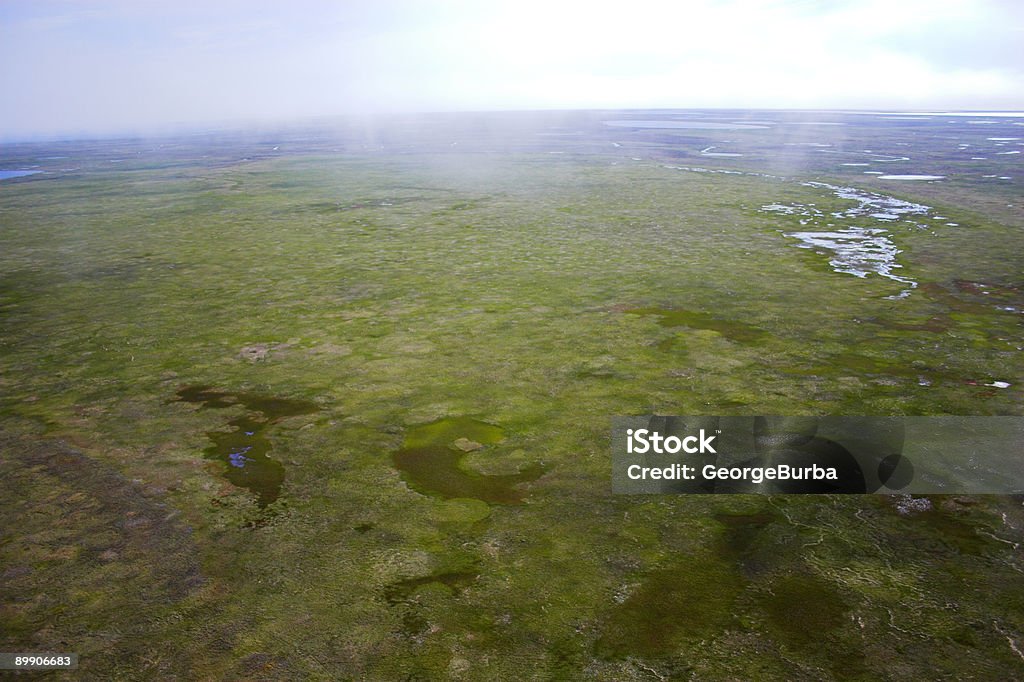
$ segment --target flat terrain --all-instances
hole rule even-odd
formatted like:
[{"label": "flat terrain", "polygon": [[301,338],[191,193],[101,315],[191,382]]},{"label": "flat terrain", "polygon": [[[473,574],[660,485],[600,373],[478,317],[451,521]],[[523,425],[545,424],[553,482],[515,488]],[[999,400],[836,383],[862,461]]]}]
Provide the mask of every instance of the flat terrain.
[{"label": "flat terrain", "polygon": [[[83,679],[702,679],[1012,679],[1024,675],[1024,507],[1013,497],[757,496],[612,496],[609,419],[636,414],[1024,415],[1024,161],[1024,118],[693,111],[451,115],[148,139],[12,144],[0,148],[0,169],[44,171],[0,181],[0,650],[79,652]],[[886,175],[932,175],[942,180],[882,179]],[[716,125],[651,127],[662,121]]]}]

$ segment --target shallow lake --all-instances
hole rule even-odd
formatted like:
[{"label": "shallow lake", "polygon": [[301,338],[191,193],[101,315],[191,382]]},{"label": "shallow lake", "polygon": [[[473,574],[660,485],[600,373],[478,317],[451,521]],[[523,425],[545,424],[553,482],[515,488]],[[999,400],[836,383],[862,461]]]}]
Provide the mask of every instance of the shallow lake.
[{"label": "shallow lake", "polygon": [[602,122],[606,125],[614,127],[665,129],[706,129],[729,130],[743,130],[768,129],[769,126],[734,123],[703,122],[695,121],[659,120],[609,120]]},{"label": "shallow lake", "polygon": [[0,170],[0,181],[15,178],[41,173],[43,171],[33,170]]}]

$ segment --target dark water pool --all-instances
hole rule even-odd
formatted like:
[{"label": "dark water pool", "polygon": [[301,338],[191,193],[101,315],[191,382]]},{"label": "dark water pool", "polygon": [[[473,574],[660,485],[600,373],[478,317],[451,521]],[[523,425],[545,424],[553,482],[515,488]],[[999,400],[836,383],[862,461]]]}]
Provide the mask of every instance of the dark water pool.
[{"label": "dark water pool", "polygon": [[319,408],[312,402],[245,392],[227,392],[215,390],[207,386],[188,386],[179,390],[175,401],[199,404],[204,408],[221,409],[241,406],[245,413],[227,421],[228,431],[220,430],[207,432],[212,445],[204,450],[204,456],[208,459],[222,462],[225,466],[223,476],[234,485],[246,489],[255,494],[260,507],[265,507],[278,499],[285,476],[285,468],[281,462],[269,456],[272,446],[268,433],[276,422],[288,417],[313,413]]}]

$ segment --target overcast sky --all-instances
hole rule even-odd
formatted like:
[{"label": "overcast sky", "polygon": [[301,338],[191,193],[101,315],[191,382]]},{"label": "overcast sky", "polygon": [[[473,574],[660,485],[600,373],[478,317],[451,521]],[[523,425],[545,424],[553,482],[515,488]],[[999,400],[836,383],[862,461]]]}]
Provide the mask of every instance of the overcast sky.
[{"label": "overcast sky", "polygon": [[347,113],[510,109],[700,107],[914,109],[1024,109],[1024,2],[1013,0],[685,0],[475,1],[391,0],[330,2],[307,0],[0,0],[0,137],[144,131],[169,124],[237,120],[261,121]]}]

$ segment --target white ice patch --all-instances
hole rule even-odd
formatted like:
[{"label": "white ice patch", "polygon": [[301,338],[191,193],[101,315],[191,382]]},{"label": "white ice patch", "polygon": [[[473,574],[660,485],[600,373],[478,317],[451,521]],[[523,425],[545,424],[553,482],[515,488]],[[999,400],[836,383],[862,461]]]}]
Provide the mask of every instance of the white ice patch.
[{"label": "white ice patch", "polygon": [[[863,278],[872,273],[909,286],[906,290],[890,298],[905,298],[917,284],[914,280],[898,275],[893,272],[901,267],[895,260],[900,251],[892,240],[888,227],[880,227],[905,218],[914,218],[906,221],[920,228],[928,227],[917,220],[928,215],[931,207],[888,196],[851,187],[843,187],[820,182],[804,182],[805,186],[829,190],[836,197],[856,202],[856,206],[827,214],[810,204],[768,204],[761,207],[762,211],[784,215],[799,216],[801,226],[811,226],[811,231],[785,232],[784,236],[800,240],[800,247],[831,254],[829,262],[834,271]],[[862,224],[873,221],[876,226],[867,227]],[[847,224],[836,229],[836,223]]]},{"label": "white ice patch", "polygon": [[804,186],[827,189],[840,198],[857,202],[857,206],[832,214],[838,218],[858,218],[877,213],[893,214],[899,217],[906,215],[927,215],[931,207],[876,193],[849,187],[842,187],[820,182],[805,182]]},{"label": "white ice patch", "polygon": [[873,273],[916,288],[917,283],[910,279],[893,274],[893,270],[902,267],[894,260],[900,252],[884,229],[851,226],[840,230],[829,232],[788,232],[783,235],[802,241],[799,247],[816,250],[824,249],[833,253],[829,261],[834,271],[864,278]]},{"label": "white ice patch", "polygon": [[880,175],[878,179],[891,180],[923,180],[927,181],[934,180],[941,180],[945,178],[945,176],[931,175],[911,175],[894,174],[892,175]]},{"label": "white ice patch", "polygon": [[775,203],[762,206],[761,210],[771,212],[787,215],[797,215],[811,217],[818,217],[823,215],[820,210],[812,206],[798,203],[789,205]]},{"label": "white ice patch", "polygon": [[710,146],[700,151],[701,155],[712,157],[740,157],[744,155],[740,153],[714,152],[710,151],[718,147],[715,146]]},{"label": "white ice patch", "polygon": [[765,173],[720,169],[711,169],[700,167],[666,165],[662,166],[667,169],[699,173],[707,173],[750,176],[775,179],[784,179],[779,176]]}]

